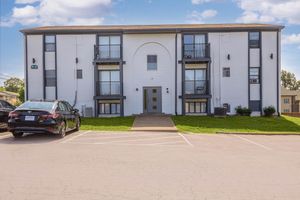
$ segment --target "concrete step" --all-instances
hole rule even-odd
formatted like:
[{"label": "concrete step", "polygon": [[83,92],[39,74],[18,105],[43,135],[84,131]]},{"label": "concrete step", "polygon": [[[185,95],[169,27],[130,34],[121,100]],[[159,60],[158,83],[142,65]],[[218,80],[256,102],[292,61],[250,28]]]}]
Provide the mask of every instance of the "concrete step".
[{"label": "concrete step", "polygon": [[132,131],[151,131],[176,132],[178,131],[172,120],[170,116],[162,115],[140,115],[136,117],[132,127],[131,130]]}]

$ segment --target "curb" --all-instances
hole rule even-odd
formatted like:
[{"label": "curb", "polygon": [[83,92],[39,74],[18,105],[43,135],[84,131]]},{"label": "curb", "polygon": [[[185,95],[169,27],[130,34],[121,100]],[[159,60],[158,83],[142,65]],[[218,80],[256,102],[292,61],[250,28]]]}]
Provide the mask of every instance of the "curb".
[{"label": "curb", "polygon": [[258,136],[256,135],[272,136],[289,136],[293,135],[296,136],[300,136],[300,132],[298,133],[275,133],[277,132],[273,133],[256,133],[252,132],[246,133],[242,133],[238,132],[234,133],[229,132],[231,133],[225,132],[216,132],[216,134],[232,135],[254,135]]}]

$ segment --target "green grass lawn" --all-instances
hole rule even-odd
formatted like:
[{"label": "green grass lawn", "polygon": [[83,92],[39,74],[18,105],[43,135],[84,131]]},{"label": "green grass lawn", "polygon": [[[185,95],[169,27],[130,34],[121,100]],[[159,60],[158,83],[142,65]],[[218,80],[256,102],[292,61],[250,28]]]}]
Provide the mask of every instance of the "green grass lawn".
[{"label": "green grass lawn", "polygon": [[224,118],[219,118],[207,116],[173,116],[172,118],[176,126],[179,130],[183,132],[200,133],[215,133],[219,132],[230,133],[264,133],[277,134],[287,133],[300,134],[300,118],[285,116],[269,118],[267,117],[252,117],[232,116]]},{"label": "green grass lawn", "polygon": [[134,119],[134,117],[115,117],[111,118],[82,118],[81,121],[81,125],[80,129],[83,130],[89,130],[108,131],[127,131],[131,129]]}]

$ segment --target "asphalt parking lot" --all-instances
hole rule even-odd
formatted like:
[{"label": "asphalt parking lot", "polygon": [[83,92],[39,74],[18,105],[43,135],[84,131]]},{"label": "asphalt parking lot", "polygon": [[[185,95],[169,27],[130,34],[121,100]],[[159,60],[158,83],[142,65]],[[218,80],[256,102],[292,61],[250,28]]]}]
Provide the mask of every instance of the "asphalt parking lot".
[{"label": "asphalt parking lot", "polygon": [[251,200],[278,199],[298,200],[300,196],[300,136],[265,136],[243,135],[196,135],[160,132],[105,132],[81,131],[70,134],[63,139],[50,135],[36,134],[26,135],[22,138],[17,140],[7,133],[0,134],[0,199],[10,200],[27,199],[113,199],[161,199],[165,200],[184,199],[210,199]]}]

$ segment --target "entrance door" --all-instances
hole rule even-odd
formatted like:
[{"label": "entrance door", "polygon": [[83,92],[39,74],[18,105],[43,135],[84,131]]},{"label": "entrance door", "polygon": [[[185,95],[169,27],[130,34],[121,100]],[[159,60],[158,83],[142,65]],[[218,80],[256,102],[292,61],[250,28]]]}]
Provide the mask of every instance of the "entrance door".
[{"label": "entrance door", "polygon": [[143,109],[144,113],[161,113],[162,111],[162,98],[161,87],[144,87],[143,90],[143,100],[144,104]]}]

